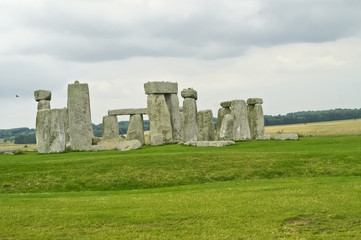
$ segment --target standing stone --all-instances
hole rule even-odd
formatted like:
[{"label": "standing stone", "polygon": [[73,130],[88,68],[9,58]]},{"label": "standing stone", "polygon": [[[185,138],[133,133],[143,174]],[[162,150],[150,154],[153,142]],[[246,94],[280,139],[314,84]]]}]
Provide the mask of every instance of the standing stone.
[{"label": "standing stone", "polygon": [[119,128],[117,116],[104,116],[103,118],[102,125],[103,129],[102,136],[102,140],[115,139],[113,138],[118,139],[119,137]]},{"label": "standing stone", "polygon": [[216,129],[217,139],[220,139],[220,132],[223,120],[225,115],[229,114],[231,113],[231,109],[229,107],[225,108],[224,109],[223,107],[218,110],[217,120]]},{"label": "standing stone", "polygon": [[151,94],[147,96],[148,115],[150,123],[150,132],[149,136],[151,145],[162,145],[163,143],[172,142],[172,130],[170,114],[168,108],[165,98],[164,94]]},{"label": "standing stone", "polygon": [[145,143],[144,131],[143,120],[143,115],[139,114],[134,114],[136,115],[130,115],[129,126],[128,125],[127,136],[127,140],[138,140],[143,146]]},{"label": "standing stone", "polygon": [[234,120],[232,115],[230,114],[228,114],[224,116],[221,127],[219,137],[220,135],[220,140],[228,141],[233,139],[233,126]]},{"label": "standing stone", "polygon": [[41,110],[37,112],[36,123],[36,130],[37,148],[39,153],[57,153],[64,152],[66,148],[66,124],[65,120],[67,117],[67,109],[65,108],[63,109],[53,109]]},{"label": "standing stone", "polygon": [[252,99],[248,99],[247,103],[248,103],[247,107],[248,111],[248,119],[250,128],[251,138],[253,139],[257,139],[261,140],[266,139],[264,128],[264,118],[262,106],[263,100],[259,98],[250,98]]},{"label": "standing stone", "polygon": [[50,101],[48,100],[40,100],[38,103],[37,111],[38,109],[38,111],[41,110],[51,109],[50,106]]},{"label": "standing stone", "polygon": [[233,100],[231,103],[231,112],[234,119],[233,128],[233,140],[236,141],[242,141],[249,140],[251,139],[251,135],[248,121],[247,110],[247,106],[245,101],[243,100]]},{"label": "standing stone", "polygon": [[90,107],[90,101],[88,84],[81,84],[77,81],[74,82],[76,83],[68,85],[68,101],[67,101],[69,120],[69,132],[71,149],[79,151],[87,151],[91,150],[93,133],[92,127]]},{"label": "standing stone", "polygon": [[198,135],[197,113],[197,104],[196,106],[197,92],[194,90],[189,88],[187,89],[182,90],[181,94],[184,99],[183,104],[184,126],[183,132],[184,136],[184,142],[193,141],[197,141]]},{"label": "standing stone", "polygon": [[177,94],[165,94],[165,97],[168,108],[170,115],[171,120],[172,132],[173,141],[176,142],[181,142],[182,140],[182,132],[181,117],[179,107],[179,100]]},{"label": "standing stone", "polygon": [[215,131],[215,129],[213,119],[213,115],[211,110],[202,110],[204,111],[199,111],[197,115],[199,130],[198,137],[198,141],[214,141]]}]

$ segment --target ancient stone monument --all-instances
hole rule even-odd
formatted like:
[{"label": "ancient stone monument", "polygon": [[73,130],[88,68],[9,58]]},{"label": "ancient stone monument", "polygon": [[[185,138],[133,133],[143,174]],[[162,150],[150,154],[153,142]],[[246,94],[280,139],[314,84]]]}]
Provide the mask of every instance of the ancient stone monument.
[{"label": "ancient stone monument", "polygon": [[145,93],[148,95],[147,100],[147,105],[148,115],[150,123],[150,132],[149,139],[150,145],[160,145],[180,140],[181,136],[181,120],[179,110],[179,105],[177,93],[178,93],[178,84],[170,82],[149,82],[144,84]]},{"label": "ancient stone monument", "polygon": [[234,136],[233,137],[233,132],[234,120],[232,114],[226,114],[223,119],[220,130],[219,136],[219,140],[228,141],[233,140]]},{"label": "ancient stone monument", "polygon": [[241,141],[250,140],[251,138],[250,130],[248,121],[247,110],[247,105],[245,101],[243,100],[233,100],[231,103],[231,113],[233,117],[233,140],[236,141]]},{"label": "ancient stone monument", "polygon": [[198,141],[214,141],[215,139],[215,128],[213,120],[213,115],[212,110],[204,110],[198,112],[197,117],[199,130],[198,135]]},{"label": "ancient stone monument", "polygon": [[92,126],[90,107],[90,101],[88,84],[84,83],[82,84],[75,80],[74,84],[68,84],[68,101],[67,101],[69,120],[69,130],[70,142],[71,150],[83,151],[87,151],[91,150],[93,133]]},{"label": "ancient stone monument", "polygon": [[269,139],[269,135],[268,138],[265,134],[264,127],[264,118],[263,111],[262,107],[263,99],[259,98],[251,98],[247,100],[247,108],[248,118],[251,136],[251,139],[262,140]]},{"label": "ancient stone monument", "polygon": [[181,95],[184,99],[183,104],[183,116],[184,120],[183,133],[183,140],[184,142],[193,141],[197,141],[198,139],[198,134],[197,113],[197,107],[196,103],[197,97],[197,93],[194,89],[189,88],[187,89],[182,90]]},{"label": "ancient stone monument", "polygon": [[39,153],[57,153],[64,152],[66,148],[67,124],[67,119],[68,117],[66,108],[62,109],[50,109],[51,92],[47,90],[35,90],[34,93],[35,100],[38,102],[38,109],[36,117],[36,130],[37,148]]},{"label": "ancient stone monument", "polygon": [[223,102],[219,105],[221,105],[221,107],[218,111],[216,129],[217,139],[221,139],[220,136],[221,128],[223,120],[225,116],[226,115],[231,113],[231,108],[230,110],[231,102]]},{"label": "ancient stone monument", "polygon": [[102,139],[104,140],[116,138],[119,138],[119,129],[117,116],[105,116],[103,117],[102,126]]},{"label": "ancient stone monument", "polygon": [[66,148],[66,127],[67,109],[65,108],[63,109],[47,109],[41,110],[37,112],[36,123],[36,130],[37,148],[39,153],[57,153],[64,152]]},{"label": "ancient stone monument", "polygon": [[128,115],[130,115],[129,123],[127,133],[127,140],[139,140],[143,146],[145,143],[144,131],[144,127],[143,114],[147,114],[148,110],[145,108],[139,108],[137,109],[123,109],[109,110],[108,113],[109,116]]}]

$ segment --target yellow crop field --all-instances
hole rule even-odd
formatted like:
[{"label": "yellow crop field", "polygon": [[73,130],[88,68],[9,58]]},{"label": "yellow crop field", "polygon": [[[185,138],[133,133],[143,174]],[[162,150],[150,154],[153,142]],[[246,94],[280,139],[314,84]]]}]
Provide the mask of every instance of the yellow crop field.
[{"label": "yellow crop field", "polygon": [[297,133],[301,136],[316,136],[339,135],[361,135],[361,119],[356,119],[354,120],[348,120],[332,121],[312,123],[303,124],[281,125],[273,126],[269,126],[265,127],[266,134],[270,134],[272,137],[278,133]]}]

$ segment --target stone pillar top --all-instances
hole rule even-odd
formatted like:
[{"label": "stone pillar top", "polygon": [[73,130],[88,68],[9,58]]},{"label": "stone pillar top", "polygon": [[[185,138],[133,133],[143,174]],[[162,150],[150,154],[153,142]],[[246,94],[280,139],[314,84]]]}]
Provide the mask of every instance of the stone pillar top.
[{"label": "stone pillar top", "polygon": [[177,94],[178,92],[178,83],[174,82],[161,82],[156,81],[154,82],[149,82],[144,84],[145,94],[149,95],[150,94]]},{"label": "stone pillar top", "polygon": [[263,104],[263,99],[261,98],[250,98],[247,100],[247,104],[252,105],[259,104]]},{"label": "stone pillar top", "polygon": [[51,91],[47,90],[37,90],[35,91],[34,92],[34,96],[36,101],[38,102],[42,100],[46,100],[50,101],[51,99]]},{"label": "stone pillar top", "polygon": [[181,96],[184,98],[192,98],[196,100],[197,100],[197,91],[193,90],[195,89],[189,88],[187,89],[183,89],[181,92]]},{"label": "stone pillar top", "polygon": [[225,102],[221,102],[220,105],[221,107],[226,108],[230,108],[232,103],[232,101],[223,101]]}]

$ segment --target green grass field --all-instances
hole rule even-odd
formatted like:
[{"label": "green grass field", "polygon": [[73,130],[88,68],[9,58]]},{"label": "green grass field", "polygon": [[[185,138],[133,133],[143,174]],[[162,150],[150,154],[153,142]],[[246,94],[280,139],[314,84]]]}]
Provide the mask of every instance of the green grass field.
[{"label": "green grass field", "polygon": [[330,136],[301,138],[297,141],[262,141],[240,142],[235,145],[222,148],[187,147],[179,145],[170,145],[155,147],[146,146],[134,151],[80,152],[40,155],[34,152],[26,152],[14,155],[0,155],[0,239],[361,239],[361,135],[347,136]]}]

